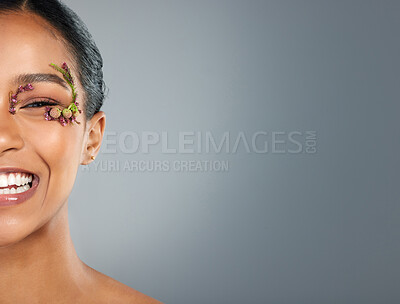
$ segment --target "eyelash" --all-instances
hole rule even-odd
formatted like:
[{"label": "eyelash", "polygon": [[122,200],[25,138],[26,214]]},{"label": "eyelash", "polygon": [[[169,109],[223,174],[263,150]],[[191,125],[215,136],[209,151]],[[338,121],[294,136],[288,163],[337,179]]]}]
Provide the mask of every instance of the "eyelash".
[{"label": "eyelash", "polygon": [[[42,100],[40,101],[36,101],[29,104],[21,108],[40,108],[46,106],[50,106],[59,105],[59,103],[53,102],[46,100]],[[32,106],[34,105],[40,105],[38,106]]]}]

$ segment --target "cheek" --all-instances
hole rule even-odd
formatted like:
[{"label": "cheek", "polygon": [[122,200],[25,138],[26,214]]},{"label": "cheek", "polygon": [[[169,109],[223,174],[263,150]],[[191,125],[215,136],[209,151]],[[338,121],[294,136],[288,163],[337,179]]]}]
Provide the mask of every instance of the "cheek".
[{"label": "cheek", "polygon": [[79,159],[81,151],[83,138],[83,129],[82,125],[69,125],[63,126],[57,121],[47,121],[42,118],[39,119],[31,120],[24,122],[24,141],[36,149],[38,154],[40,154],[45,161],[54,165],[59,164],[62,166],[67,166],[67,163],[71,164],[74,160]]},{"label": "cheek", "polygon": [[[30,153],[40,164],[43,177],[48,179],[41,181],[41,186],[46,185],[47,189],[43,204],[57,204],[66,200],[72,189],[80,162],[83,140],[83,124],[79,125],[72,125],[62,126],[58,121],[45,121],[43,117],[41,120],[29,120],[30,127],[24,126],[24,140]],[[29,122],[24,121],[25,126]]]}]

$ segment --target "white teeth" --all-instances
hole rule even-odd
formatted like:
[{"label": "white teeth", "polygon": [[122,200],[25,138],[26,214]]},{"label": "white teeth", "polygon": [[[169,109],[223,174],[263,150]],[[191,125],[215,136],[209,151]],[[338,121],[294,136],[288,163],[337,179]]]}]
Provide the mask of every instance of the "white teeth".
[{"label": "white teeth", "polygon": [[19,173],[17,174],[16,175],[16,184],[17,186],[21,186],[22,182],[21,181],[21,174]]},{"label": "white teeth", "polygon": [[[0,195],[3,194],[12,194],[21,193],[26,191],[30,189],[30,187],[28,183],[31,183],[33,179],[33,176],[29,174],[22,173],[18,172],[20,173],[12,173],[0,174],[0,188],[4,188],[0,190]],[[13,186],[18,186],[16,187],[11,187]]]},{"label": "white teeth", "polygon": [[25,185],[25,186],[18,187],[16,190],[16,193],[21,193],[26,191],[30,189],[30,186],[29,185]]},{"label": "white teeth", "polygon": [[15,185],[16,181],[15,175],[12,173],[8,175],[8,185]]},{"label": "white teeth", "polygon": [[30,187],[29,185],[25,185],[17,188],[10,188],[0,189],[0,195],[5,194],[15,194],[22,193],[30,189]]},{"label": "white teeth", "polygon": [[1,176],[0,174],[0,187],[7,187],[8,185],[8,179],[7,175],[2,174]]}]

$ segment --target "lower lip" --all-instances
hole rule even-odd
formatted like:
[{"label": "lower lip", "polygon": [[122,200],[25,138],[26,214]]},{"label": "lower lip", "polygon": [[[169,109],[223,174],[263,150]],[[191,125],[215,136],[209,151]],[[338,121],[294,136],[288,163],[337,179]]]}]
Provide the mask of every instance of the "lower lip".
[{"label": "lower lip", "polygon": [[39,180],[37,176],[34,176],[33,180],[32,181],[32,187],[28,190],[22,193],[10,194],[0,194],[0,207],[7,206],[11,206],[20,204],[26,201],[31,198],[37,189],[38,188]]}]

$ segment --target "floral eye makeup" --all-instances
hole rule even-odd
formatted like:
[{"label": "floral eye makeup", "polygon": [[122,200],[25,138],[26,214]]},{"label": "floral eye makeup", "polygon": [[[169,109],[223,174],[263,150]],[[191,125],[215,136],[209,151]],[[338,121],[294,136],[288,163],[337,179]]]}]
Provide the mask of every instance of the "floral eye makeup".
[{"label": "floral eye makeup", "polygon": [[[22,108],[40,108],[45,106],[44,119],[47,121],[54,121],[56,120],[63,126],[74,123],[79,124],[81,123],[75,119],[82,112],[77,101],[77,94],[75,84],[69,68],[67,64],[63,63],[61,67],[53,63],[49,65],[63,75],[64,80],[72,90],[72,100],[68,107],[64,107],[58,102],[52,101],[47,99],[34,102]],[[16,106],[19,102],[18,99],[18,95],[24,92],[34,90],[33,84],[28,83],[27,85],[23,86],[19,86],[16,93],[10,92],[9,111],[12,115],[16,114]]]},{"label": "floral eye makeup", "polygon": [[15,114],[16,112],[16,111],[15,107],[18,103],[17,99],[19,94],[24,92],[26,91],[30,91],[34,89],[32,85],[31,84],[27,84],[25,87],[21,86],[19,86],[16,93],[14,95],[11,91],[10,94],[10,102],[9,111],[11,114]]}]

